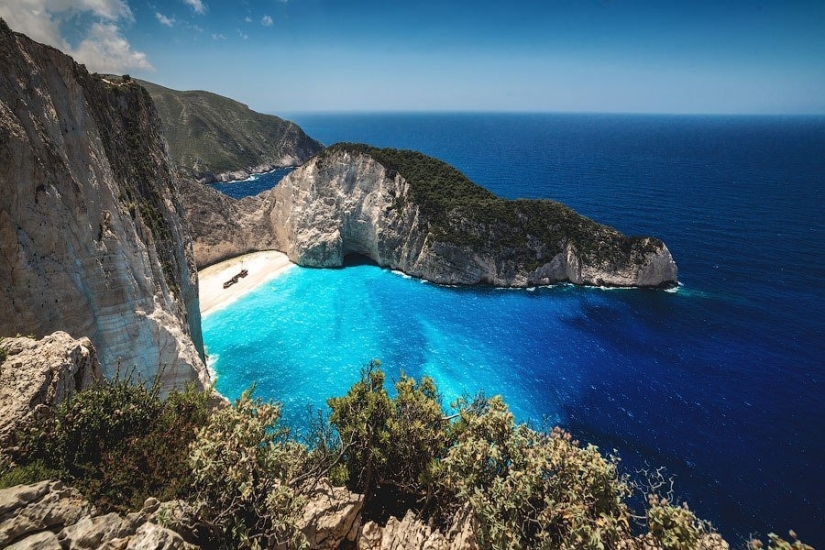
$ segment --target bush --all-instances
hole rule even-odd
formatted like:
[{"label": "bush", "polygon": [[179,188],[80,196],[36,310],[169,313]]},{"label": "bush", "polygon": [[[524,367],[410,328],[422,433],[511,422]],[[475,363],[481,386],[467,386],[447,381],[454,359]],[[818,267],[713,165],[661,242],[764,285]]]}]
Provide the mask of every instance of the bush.
[{"label": "bush", "polygon": [[105,510],[125,511],[139,508],[147,497],[153,496],[162,500],[182,497],[188,493],[191,480],[187,462],[188,446],[195,436],[194,428],[205,424],[208,414],[208,394],[190,387],[180,392],[172,392],[165,402],[159,399],[157,384],[150,387],[133,383],[127,378],[110,382],[101,382],[73,396],[58,407],[53,416],[24,435],[18,461],[30,468],[42,467],[68,482],[74,482],[92,502]]},{"label": "bush", "polygon": [[198,430],[197,437],[190,447],[189,465],[193,474],[193,490],[197,524],[202,543],[228,548],[273,548],[279,546],[302,547],[307,544],[297,525],[304,500],[290,487],[290,481],[297,477],[306,461],[306,449],[287,438],[288,432],[278,426],[280,407],[251,397],[252,390],[247,390],[233,406],[215,412],[204,427]]},{"label": "bush", "polygon": [[391,399],[384,387],[384,373],[380,370],[378,361],[372,361],[362,372],[361,380],[351,387],[346,396],[327,400],[331,410],[330,423],[338,432],[343,443],[342,456],[350,489],[365,494],[365,516],[383,522],[390,514],[402,516],[406,509],[420,506],[420,500],[428,500],[434,489],[433,474],[438,460],[446,450],[448,437],[440,403],[433,380],[424,377],[419,385],[413,379],[403,375],[395,385],[397,396]]},{"label": "bush", "polygon": [[489,400],[489,408],[481,415],[464,410],[455,428],[457,440],[440,465],[441,480],[460,500],[472,506],[478,526],[476,534],[482,547],[515,549],[519,548],[616,547],[619,541],[630,538],[630,515],[624,501],[631,491],[628,485],[617,473],[617,458],[603,458],[594,446],[582,447],[567,434],[558,428],[549,433],[537,432],[523,425],[517,425],[499,396]]},{"label": "bush", "polygon": [[60,478],[60,472],[50,468],[41,460],[36,460],[21,466],[15,466],[5,469],[0,477],[0,489],[8,488],[23,484],[31,484],[46,480]]}]

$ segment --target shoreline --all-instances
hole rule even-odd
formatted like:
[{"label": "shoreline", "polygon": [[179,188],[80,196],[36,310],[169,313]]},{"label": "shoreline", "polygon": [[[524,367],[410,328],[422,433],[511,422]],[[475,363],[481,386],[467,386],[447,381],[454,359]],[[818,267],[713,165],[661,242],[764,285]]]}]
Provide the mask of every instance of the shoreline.
[{"label": "shoreline", "polygon": [[[198,271],[199,285],[199,296],[201,316],[205,317],[212,313],[225,307],[262,285],[281,275],[295,266],[284,253],[275,251],[263,251],[241,255],[212,265]],[[249,274],[228,288],[223,288],[224,283],[239,273],[242,268],[248,270]]]}]

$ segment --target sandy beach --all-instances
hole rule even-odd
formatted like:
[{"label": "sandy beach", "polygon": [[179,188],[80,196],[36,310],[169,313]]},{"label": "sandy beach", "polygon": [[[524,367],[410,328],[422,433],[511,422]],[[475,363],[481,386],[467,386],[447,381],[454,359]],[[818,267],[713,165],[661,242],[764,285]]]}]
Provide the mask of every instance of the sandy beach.
[{"label": "sandy beach", "polygon": [[[214,311],[221,309],[262,284],[267,282],[289,270],[296,264],[290,262],[286,254],[275,251],[264,251],[244,255],[212,265],[199,271],[199,292],[201,315],[205,316]],[[248,270],[248,275],[228,288],[223,288],[223,284],[241,271],[242,268]]]}]

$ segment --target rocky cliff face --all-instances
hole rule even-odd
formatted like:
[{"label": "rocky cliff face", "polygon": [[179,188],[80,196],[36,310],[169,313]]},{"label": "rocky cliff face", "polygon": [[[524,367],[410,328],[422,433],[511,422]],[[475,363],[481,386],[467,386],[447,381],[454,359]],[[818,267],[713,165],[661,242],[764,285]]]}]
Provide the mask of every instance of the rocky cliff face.
[{"label": "rocky cliff face", "polygon": [[14,433],[36,422],[37,412],[41,406],[54,407],[81,390],[86,388],[101,377],[100,368],[96,353],[88,338],[74,339],[65,332],[57,332],[37,341],[26,337],[4,338],[0,345],[7,355],[5,360],[0,362],[0,455],[12,445],[12,437]]},{"label": "rocky cliff face", "polygon": [[[187,202],[190,219],[212,220],[195,230],[196,241],[212,247],[220,239],[220,250],[240,252],[271,247],[285,252],[298,265],[321,267],[342,266],[346,254],[359,253],[381,265],[441,284],[490,284],[500,286],[521,287],[568,282],[576,284],[628,287],[664,287],[676,284],[677,267],[664,243],[651,237],[628,238],[611,228],[596,223],[553,201],[505,201],[478,187],[446,164],[416,153],[373,149],[365,146],[334,145],[286,177],[278,186],[258,197],[236,201],[226,199],[203,201],[196,216]],[[219,213],[209,205],[221,204]]]},{"label": "rocky cliff face", "polygon": [[178,181],[178,188],[194,241],[194,254],[197,266],[201,268],[232,257],[255,251],[281,249],[272,228],[272,223],[266,215],[270,211],[272,198],[267,193],[239,200],[235,200],[212,188],[182,176]]},{"label": "rocky cliff face", "polygon": [[0,21],[0,291],[0,334],[45,334],[62,329],[77,337],[88,336],[97,350],[106,376],[136,366],[139,373],[149,379],[162,367],[164,387],[194,380],[206,381],[200,325],[197,279],[191,243],[175,191],[160,123],[147,92],[132,82],[105,80],[92,75],[66,55],[12,32]]}]

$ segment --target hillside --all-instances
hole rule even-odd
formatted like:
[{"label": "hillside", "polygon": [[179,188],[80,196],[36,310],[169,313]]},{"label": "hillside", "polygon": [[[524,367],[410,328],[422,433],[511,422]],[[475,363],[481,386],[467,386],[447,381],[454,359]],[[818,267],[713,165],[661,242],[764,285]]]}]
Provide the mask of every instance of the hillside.
[{"label": "hillside", "polygon": [[276,116],[257,113],[241,103],[219,95],[203,91],[175,91],[147,81],[137,80],[151,95],[162,121],[171,156],[178,172],[203,181],[211,181],[231,172],[257,172],[278,167],[298,165],[321,150],[323,145],[305,134],[299,126]]}]

